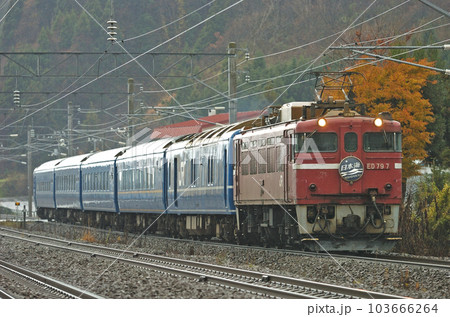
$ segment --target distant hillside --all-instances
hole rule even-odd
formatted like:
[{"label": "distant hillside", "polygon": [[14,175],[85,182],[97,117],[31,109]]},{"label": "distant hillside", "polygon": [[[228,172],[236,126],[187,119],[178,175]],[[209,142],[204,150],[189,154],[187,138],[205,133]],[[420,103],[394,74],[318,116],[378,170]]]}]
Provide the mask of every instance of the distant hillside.
[{"label": "distant hillside", "polygon": [[[59,140],[65,140],[67,131],[67,105],[71,101],[77,108],[74,118],[76,134],[75,144],[79,152],[91,151],[94,146],[105,149],[117,146],[127,138],[124,131],[128,123],[127,110],[127,78],[134,77],[136,84],[136,104],[139,110],[135,117],[136,131],[145,127],[153,128],[207,115],[207,108],[227,107],[227,101],[221,93],[227,94],[227,57],[214,57],[146,56],[115,71],[115,67],[128,62],[131,58],[126,55],[116,57],[109,53],[130,52],[136,55],[145,52],[169,52],[226,53],[229,41],[238,44],[238,111],[260,110],[273,103],[280,104],[295,100],[311,100],[313,96],[312,85],[304,71],[310,68],[333,71],[341,70],[355,61],[343,59],[348,52],[331,52],[321,55],[336,39],[335,45],[367,41],[371,44],[390,39],[399,44],[431,44],[448,38],[448,27],[436,27],[444,23],[437,12],[419,1],[377,0],[338,0],[132,0],[128,1],[98,0],[9,0],[0,5],[0,52],[54,52],[69,51],[107,53],[88,57],[42,56],[38,63],[35,56],[18,56],[15,63],[0,54],[0,112],[0,125],[18,122],[1,131],[1,135],[18,133],[17,144],[25,144],[27,126],[34,125],[38,134],[46,134],[51,141],[44,148],[48,151],[35,154],[36,164],[49,159],[52,151],[64,151],[64,147],[57,148]],[[107,21],[112,18],[117,21],[119,44],[111,45],[105,32]],[[8,177],[9,168],[24,168],[16,163],[3,160],[0,164],[0,179]],[[433,52],[437,65],[448,68],[449,57]],[[22,108],[13,109],[12,92],[16,89],[20,91]],[[449,10],[448,0],[433,0],[434,4]],[[172,107],[167,112],[148,109],[157,106]],[[419,32],[406,36],[398,36],[412,30],[429,29],[425,32]],[[41,78],[30,75],[39,63]],[[249,62],[244,62],[244,50],[248,50],[250,58]],[[64,77],[60,74],[77,74],[72,77]],[[23,154],[24,148],[18,147],[18,154]],[[21,182],[15,188],[26,188]],[[445,93],[439,102],[444,105]],[[244,82],[247,75],[251,82]],[[106,72],[112,73],[100,79]]]},{"label": "distant hillside", "polygon": [[[147,36],[126,43],[128,50],[142,52],[237,2],[236,0],[207,1],[203,0],[149,0],[113,1],[113,8],[111,12],[111,0],[99,0],[79,1],[85,11],[74,1],[64,0],[24,0],[18,2],[2,23],[2,33],[0,39],[0,50],[38,49],[43,50],[104,50],[106,45],[104,32],[96,22],[106,28],[106,23],[112,15],[117,22],[119,39],[129,39],[168,24],[186,15],[187,17]],[[258,52],[269,54],[304,44],[346,29],[354,21],[358,24],[399,5],[400,1],[390,0],[377,1],[357,20],[358,16],[369,7],[371,1],[361,0],[320,1],[306,0],[248,0],[242,2],[198,27],[193,29],[161,49],[172,51],[190,50],[195,51],[224,51],[228,42],[233,41],[249,49],[253,56]],[[418,26],[418,21],[425,21],[432,17],[439,17],[438,13],[418,1],[411,1],[396,9],[347,33],[343,38],[348,41],[354,40],[356,31],[373,37],[391,36]],[[316,47],[307,48],[307,52],[314,54],[320,48],[324,48],[330,41]],[[435,4],[448,9],[448,2],[444,0],[434,0]],[[7,5],[0,10],[5,13]],[[199,12],[191,13],[203,7]],[[93,16],[87,16],[86,11]]]}]

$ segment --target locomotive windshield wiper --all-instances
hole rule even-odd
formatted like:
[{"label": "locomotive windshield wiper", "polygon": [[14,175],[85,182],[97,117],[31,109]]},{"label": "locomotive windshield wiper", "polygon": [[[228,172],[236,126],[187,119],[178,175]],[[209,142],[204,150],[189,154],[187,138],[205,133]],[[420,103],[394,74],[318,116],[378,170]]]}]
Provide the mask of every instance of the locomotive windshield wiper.
[{"label": "locomotive windshield wiper", "polygon": [[315,130],[305,137],[307,138],[311,138],[318,130],[316,128]]},{"label": "locomotive windshield wiper", "polygon": [[389,145],[389,141],[385,130],[383,127],[383,132],[384,140],[386,145]]}]

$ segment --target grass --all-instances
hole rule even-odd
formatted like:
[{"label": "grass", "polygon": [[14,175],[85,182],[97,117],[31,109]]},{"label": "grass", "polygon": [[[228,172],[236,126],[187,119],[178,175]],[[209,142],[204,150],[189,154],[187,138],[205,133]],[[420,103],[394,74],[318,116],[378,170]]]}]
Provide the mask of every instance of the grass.
[{"label": "grass", "polygon": [[7,227],[10,228],[19,229],[17,228],[22,228],[22,222],[10,221],[3,221],[5,222],[1,222],[1,226]]},{"label": "grass", "polygon": [[96,242],[96,240],[94,236],[91,232],[92,231],[88,230],[87,231],[86,230],[81,238],[82,241],[90,242],[91,243]]}]

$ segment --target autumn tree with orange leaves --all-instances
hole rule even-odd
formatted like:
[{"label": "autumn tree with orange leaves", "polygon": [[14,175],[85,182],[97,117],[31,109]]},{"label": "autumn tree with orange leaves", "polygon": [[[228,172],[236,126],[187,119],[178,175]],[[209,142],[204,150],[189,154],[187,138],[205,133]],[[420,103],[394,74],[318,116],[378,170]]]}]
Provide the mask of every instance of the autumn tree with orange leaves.
[{"label": "autumn tree with orange leaves", "polygon": [[[427,155],[425,147],[430,143],[434,133],[426,131],[427,124],[434,121],[432,110],[432,106],[429,101],[423,98],[422,88],[431,82],[428,77],[437,73],[424,68],[388,61],[382,61],[375,65],[371,64],[358,66],[356,70],[364,75],[354,77],[355,86],[354,91],[356,95],[355,102],[366,104],[369,115],[374,116],[381,112],[386,111],[392,114],[393,118],[401,123],[402,129],[403,175],[404,179],[417,174],[419,167],[414,161],[423,161]],[[434,63],[424,59],[417,62],[413,59],[407,59],[407,61],[433,67]]]}]

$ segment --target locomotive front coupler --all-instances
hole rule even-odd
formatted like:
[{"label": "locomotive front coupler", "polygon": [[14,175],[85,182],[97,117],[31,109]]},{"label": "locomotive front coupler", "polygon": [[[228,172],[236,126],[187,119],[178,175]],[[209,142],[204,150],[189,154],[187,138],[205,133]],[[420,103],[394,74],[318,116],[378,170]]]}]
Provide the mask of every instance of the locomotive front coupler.
[{"label": "locomotive front coupler", "polygon": [[371,200],[378,215],[381,221],[380,225],[376,225],[375,220],[374,214],[372,213],[371,212],[368,216],[370,217],[370,221],[372,225],[375,229],[379,229],[383,227],[383,233],[386,227],[386,222],[383,216],[383,214],[379,209],[376,203],[376,197],[378,194],[378,190],[376,189],[369,189],[369,195],[371,196]]},{"label": "locomotive front coupler", "polygon": [[371,198],[371,200],[374,204],[376,200],[376,196],[378,195],[378,189],[374,188],[376,189],[371,188],[373,189],[369,189],[368,192]]}]

